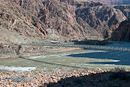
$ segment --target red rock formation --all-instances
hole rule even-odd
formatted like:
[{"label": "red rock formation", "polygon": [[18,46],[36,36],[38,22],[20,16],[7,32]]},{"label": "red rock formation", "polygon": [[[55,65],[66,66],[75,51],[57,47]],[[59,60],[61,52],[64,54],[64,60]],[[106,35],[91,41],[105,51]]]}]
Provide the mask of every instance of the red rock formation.
[{"label": "red rock formation", "polygon": [[84,6],[80,6],[76,11],[77,16],[81,18],[86,22],[92,27],[95,29],[105,37],[103,38],[107,38],[111,37],[111,32],[117,28],[118,28],[118,27],[120,23],[121,22],[125,20],[126,20],[126,18],[124,14],[119,10],[112,8],[112,7],[99,4],[96,3],[94,4],[95,3],[91,4],[90,2],[90,5]]},{"label": "red rock formation", "polygon": [[123,41],[130,41],[130,19],[127,20],[122,22],[117,30],[113,32],[112,36],[112,40]]},{"label": "red rock formation", "polygon": [[[44,26],[41,27],[39,26],[34,26],[36,23],[40,23],[38,18],[36,18],[28,13],[28,12],[23,9],[15,3],[13,3],[8,0],[2,0],[0,3],[0,27],[1,31],[0,33],[1,37],[0,35],[0,41],[1,39],[0,44],[1,42],[4,43],[20,43],[33,42],[43,40],[46,34],[45,31]],[[41,30],[42,28],[42,32],[38,32],[37,27],[40,27]],[[21,0],[20,2],[22,3]],[[44,34],[43,32],[44,30]]]},{"label": "red rock formation", "polygon": [[[90,27],[86,22],[86,27],[81,26],[81,24],[79,24],[79,19],[77,22],[77,18],[75,13],[76,7],[76,3],[78,3],[73,0],[59,0],[61,1],[57,0],[23,0],[24,3],[21,6],[29,12],[38,17],[48,28],[53,29],[54,29],[56,33],[57,31],[59,35],[63,37],[66,37],[70,39],[76,39],[83,38],[81,39],[85,38],[90,39],[89,37],[92,35],[93,36],[100,36],[100,34],[98,34],[96,30]],[[18,3],[18,0],[17,1],[16,3]],[[28,3],[33,3],[31,4]],[[90,33],[87,32],[92,32]],[[89,29],[91,28],[91,30]],[[85,22],[84,23],[85,25]]]},{"label": "red rock formation", "polygon": [[130,5],[122,5],[120,6],[115,6],[114,8],[121,10],[127,18],[130,18]]},{"label": "red rock formation", "polygon": [[[30,18],[33,20],[28,19],[30,20],[27,21],[33,21],[33,24],[36,28],[37,26],[38,31],[42,33],[43,35],[47,35],[46,30],[44,29],[48,29],[48,28],[55,32],[55,34],[56,34],[63,38],[72,39],[103,39],[110,38],[113,30],[117,29],[120,23],[121,22],[127,19],[121,11],[109,6],[102,5],[101,3],[87,2],[78,2],[74,0],[12,0],[22,7],[29,13],[34,16]],[[35,20],[38,19],[38,21]]]},{"label": "red rock formation", "polygon": [[[99,3],[91,3],[87,2],[81,3],[76,2],[73,0],[45,0],[27,0],[25,1],[23,0],[24,3],[22,5],[20,4],[23,8],[30,12],[39,18],[48,28],[55,29],[55,31],[59,33],[61,36],[69,38],[78,38],[80,37],[85,38],[91,36],[101,36],[101,33],[105,38],[110,37],[111,33],[111,30],[113,30],[117,28],[120,22],[121,22],[126,19],[124,15],[120,11],[115,9],[108,6],[105,6]],[[86,27],[83,27],[83,24],[80,23],[81,21],[85,23]],[[88,29],[89,31],[93,31],[96,33],[91,32],[92,33],[88,33]],[[82,18],[82,20],[78,20],[76,19]],[[95,32],[97,31],[95,29],[97,29],[98,33]],[[18,4],[18,0],[17,0],[17,2]],[[80,6],[80,7],[78,6],[79,4]],[[31,4],[28,3],[33,3]],[[76,15],[75,13],[76,10]],[[84,14],[85,12],[85,16]],[[124,19],[121,19],[122,18]]]}]

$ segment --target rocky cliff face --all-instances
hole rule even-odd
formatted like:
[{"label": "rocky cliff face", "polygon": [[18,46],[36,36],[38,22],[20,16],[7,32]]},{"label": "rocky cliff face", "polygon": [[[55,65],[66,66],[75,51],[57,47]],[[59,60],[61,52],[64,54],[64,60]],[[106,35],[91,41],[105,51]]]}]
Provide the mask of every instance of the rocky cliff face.
[{"label": "rocky cliff face", "polygon": [[130,18],[130,5],[122,5],[120,6],[115,6],[114,8],[121,10],[127,18]]},{"label": "rocky cliff face", "polygon": [[[102,38],[100,34],[94,29],[87,24],[87,22],[84,22],[80,17],[79,19],[75,13],[76,7],[77,2],[73,0],[22,0],[22,5],[20,2],[21,0],[16,0],[15,2],[17,3],[29,12],[36,16],[50,29],[55,32],[55,34],[59,36],[60,38],[78,39],[96,39],[92,37],[95,37]],[[31,3],[33,4],[28,4]]]},{"label": "rocky cliff face", "polygon": [[117,30],[113,32],[112,36],[112,40],[123,41],[130,41],[130,19],[126,20],[122,22]]},{"label": "rocky cliff face", "polygon": [[116,9],[109,6],[102,5],[99,3],[98,5],[96,2],[94,6],[94,2],[93,5],[82,6],[82,4],[76,11],[77,17],[80,17],[81,18],[86,22],[92,27],[95,29],[105,37],[103,38],[107,38],[111,37],[111,35],[112,31],[116,29],[116,27],[117,29],[120,23],[121,22],[125,20],[126,20],[126,18],[124,14],[119,10]]},{"label": "rocky cliff face", "polygon": [[[0,43],[23,43],[28,42],[39,41],[43,39],[44,39],[45,35],[45,33],[41,32],[39,28],[39,26],[37,26],[37,24],[39,20],[38,20],[34,17],[30,15],[23,9],[22,9],[14,3],[12,3],[7,0],[1,0],[0,5],[0,30],[1,28],[0,37]],[[44,31],[44,27],[40,28]]]},{"label": "rocky cliff face", "polygon": [[[14,56],[14,57],[18,57],[19,52],[25,50],[18,44],[24,43],[41,42],[46,36],[46,27],[44,25],[37,17],[33,16],[27,12],[27,11],[23,9],[15,3],[13,3],[8,0],[1,0],[0,3],[0,58],[8,58]],[[36,48],[30,47],[31,49],[35,49]]]},{"label": "rocky cliff face", "polygon": [[[41,42],[49,40],[49,41],[56,40],[60,41],[81,40],[103,40],[111,37],[111,33],[112,35],[112,39],[115,40],[124,40],[129,41],[130,39],[130,25],[129,21],[123,22],[122,21],[126,20],[129,16],[129,6],[114,7],[107,6],[100,3],[90,2],[80,2],[73,0],[1,0],[0,5],[0,53],[1,57],[2,55],[6,57],[10,55],[15,56],[19,54],[24,52],[26,53],[28,52],[33,53],[33,51],[37,51],[41,49],[44,50],[46,50],[41,47],[35,47],[37,48],[30,46],[29,48],[25,48],[18,44],[23,43]],[[111,32],[115,31],[118,33],[113,33]]]},{"label": "rocky cliff face", "polygon": [[[17,37],[15,42],[26,42],[32,42],[36,40],[41,41],[44,39],[56,40],[60,40],[87,39],[92,39],[96,40],[97,39],[101,40],[106,39],[111,37],[111,33],[118,28],[119,24],[123,21],[127,19],[126,17],[128,13],[124,10],[120,11],[120,8],[116,7],[115,8],[101,4],[102,3],[88,2],[80,2],[73,0],[9,0],[11,1],[6,0],[2,0],[1,5],[1,15],[0,13],[1,26],[3,29],[3,33],[6,32],[11,32],[12,37],[14,38],[15,34]],[[1,41],[9,40],[9,41],[13,42],[13,39],[10,37],[8,37],[8,33],[6,36],[4,34]],[[12,4],[9,6],[5,6],[7,5],[2,3],[8,3]],[[5,37],[8,39],[7,40],[3,38]],[[129,8],[124,7],[124,8],[129,9]],[[6,22],[1,22],[4,21]]]},{"label": "rocky cliff face", "polygon": [[[123,13],[119,10],[116,9],[109,6],[102,5],[101,3],[87,2],[78,2],[74,0],[12,0],[14,1],[26,10],[34,15],[40,19],[47,27],[53,31],[54,31],[56,36],[59,36],[59,38],[80,39],[98,39],[96,38],[102,39],[111,37],[111,34],[113,30],[117,29],[120,23],[121,22],[125,20],[126,20],[126,18]],[[31,3],[33,4],[30,4]]]}]

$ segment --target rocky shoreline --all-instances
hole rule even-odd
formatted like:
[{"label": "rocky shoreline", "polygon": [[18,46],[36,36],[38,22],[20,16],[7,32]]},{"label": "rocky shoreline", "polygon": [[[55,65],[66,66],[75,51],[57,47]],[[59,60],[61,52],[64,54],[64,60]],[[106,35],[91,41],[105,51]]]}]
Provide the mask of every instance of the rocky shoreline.
[{"label": "rocky shoreline", "polygon": [[25,57],[36,56],[47,54],[56,53],[68,51],[77,50],[82,49],[80,48],[72,48],[58,47],[44,46],[28,46],[14,45],[15,44],[11,45],[13,44],[10,45],[6,44],[2,45],[4,46],[0,45],[0,59],[4,59],[15,58]]},{"label": "rocky shoreline", "polygon": [[15,72],[0,72],[0,87],[104,87],[105,84],[105,87],[129,87],[130,83],[130,78],[129,80],[130,75],[129,71],[117,70],[103,70],[99,69],[100,70],[78,70],[60,71],[36,71],[26,72],[18,73],[14,71]]}]

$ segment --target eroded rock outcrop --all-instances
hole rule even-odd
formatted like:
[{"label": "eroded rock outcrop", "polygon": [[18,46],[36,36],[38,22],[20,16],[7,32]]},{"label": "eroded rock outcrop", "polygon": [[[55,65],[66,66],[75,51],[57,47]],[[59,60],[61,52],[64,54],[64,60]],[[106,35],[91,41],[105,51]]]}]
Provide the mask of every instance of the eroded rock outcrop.
[{"label": "eroded rock outcrop", "polygon": [[[116,30],[121,22],[127,19],[126,16],[127,13],[126,13],[115,7],[114,9],[113,7],[104,5],[98,2],[99,3],[93,2],[78,2],[78,0],[11,0],[13,1],[12,3],[16,4],[22,7],[22,9],[27,11],[25,14],[25,16],[26,20],[30,23],[37,29],[38,35],[45,37],[45,35],[48,40],[50,36],[51,37],[50,39],[61,40],[60,39],[66,40],[66,39],[70,40],[75,39],[97,39],[101,40],[106,39],[111,37],[111,33]],[[50,35],[46,35],[48,34],[47,29],[48,29],[51,31],[53,31],[52,38]],[[54,37],[54,39],[53,36],[55,36],[57,37],[57,39]],[[12,22],[15,23],[15,22],[16,21]],[[30,32],[29,30],[28,33]]]},{"label": "eroded rock outcrop", "polygon": [[[43,35],[43,33],[38,31],[39,28],[40,30],[40,26],[34,26],[40,21],[38,20],[34,17],[29,14],[23,9],[14,3],[11,2],[7,0],[2,0],[0,3],[0,30],[1,28],[0,36],[1,34],[0,39],[0,44],[1,42],[4,43],[2,42],[9,43],[18,43],[16,44],[22,43],[35,42],[35,41],[37,42],[43,39],[44,39],[45,33]],[[45,32],[43,25],[42,27]]]},{"label": "eroded rock outcrop", "polygon": [[123,41],[130,41],[130,19],[126,20],[122,22],[117,30],[113,32],[112,36],[112,40]]},{"label": "eroded rock outcrop", "polygon": [[105,37],[103,38],[107,38],[111,37],[111,35],[112,31],[116,29],[116,27],[117,29],[120,23],[121,22],[125,20],[126,20],[126,18],[124,14],[119,10],[112,8],[112,7],[99,4],[97,6],[97,3],[94,4],[96,5],[84,6],[81,5],[76,11],[77,16],[81,18],[86,22],[92,27],[95,29]]},{"label": "eroded rock outcrop", "polygon": [[12,56],[15,56],[19,54],[18,51],[19,51],[18,48],[19,47],[21,43],[25,43],[40,42],[44,39],[46,35],[46,31],[44,26],[43,26],[41,21],[37,18],[34,16],[30,15],[27,11],[23,9],[15,3],[13,3],[8,0],[1,0],[0,5],[0,58],[8,58]]},{"label": "eroded rock outcrop", "polygon": [[[129,31],[129,24],[122,24],[121,22],[125,20],[129,17],[129,6],[119,7],[115,7],[115,8],[101,4],[102,3],[90,2],[79,2],[75,0],[1,0],[0,5],[0,31],[1,29],[0,36],[0,44],[4,45],[0,47],[0,51],[2,54],[7,52],[16,55],[23,51],[23,50],[17,53],[19,44],[22,43],[42,42],[48,40],[53,42],[58,40],[58,42],[62,41],[66,41],[66,42],[74,40],[103,40],[111,37],[112,32],[117,30],[118,29],[120,33],[116,34],[120,36],[113,36],[114,40],[124,40],[129,41],[130,34]],[[32,52],[35,48],[30,47],[31,51]],[[40,48],[36,48],[36,50],[38,49]]]},{"label": "eroded rock outcrop", "polygon": [[[96,39],[91,37],[92,36],[99,37],[97,38],[102,39],[101,35],[94,29],[82,20],[76,16],[75,11],[77,7],[77,2],[74,0],[23,0],[23,4],[22,5],[20,4],[20,0],[19,1],[19,3],[18,0],[15,2],[17,3],[20,5],[29,12],[36,16],[50,29],[54,30],[56,34],[60,36],[61,38],[72,39]],[[31,3],[33,4],[28,4]],[[82,22],[83,24],[80,23]]]},{"label": "eroded rock outcrop", "polygon": [[120,6],[115,6],[114,8],[121,10],[127,18],[130,18],[130,5],[122,5]]}]

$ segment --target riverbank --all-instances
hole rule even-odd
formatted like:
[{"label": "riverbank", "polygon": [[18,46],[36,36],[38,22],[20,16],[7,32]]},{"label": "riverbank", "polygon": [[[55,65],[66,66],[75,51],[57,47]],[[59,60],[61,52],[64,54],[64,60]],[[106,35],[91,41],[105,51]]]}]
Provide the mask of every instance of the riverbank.
[{"label": "riverbank", "polygon": [[42,46],[38,47],[33,46],[31,47],[30,47],[26,48],[28,47],[23,47],[22,50],[18,50],[23,52],[19,52],[19,54],[15,53],[16,52],[13,53],[9,52],[5,54],[1,54],[0,57],[0,59],[7,59],[16,58],[27,57],[36,56],[48,54],[53,54],[63,52],[76,50],[83,49],[81,48],[72,48],[58,47],[50,47],[52,46],[44,47],[40,47]]},{"label": "riverbank", "polygon": [[[110,51],[96,50],[84,49],[79,50],[69,51],[57,53],[53,53],[37,56],[25,57],[10,59],[2,59],[0,62],[0,70],[12,71],[14,70],[18,72],[21,72],[35,70],[66,70],[73,69],[71,70],[84,69],[111,69],[115,67],[123,67],[129,69],[130,69],[130,62],[129,58],[130,54],[129,52]],[[52,52],[56,52],[56,51],[51,49]]]},{"label": "riverbank", "polygon": [[[75,46],[74,48],[72,44],[53,44],[46,45],[38,43],[37,44],[31,45],[26,45],[10,44],[3,44],[1,45],[0,43],[0,59],[18,58],[23,57],[37,56],[47,54],[63,52],[75,50],[82,49],[81,47],[80,49],[81,45],[79,46]],[[86,48],[94,49],[107,50],[122,51],[129,52],[130,43],[128,42],[111,42],[111,44],[108,44],[104,46],[93,45],[89,46],[85,45],[88,47]],[[126,48],[121,48],[121,47],[125,47]],[[107,47],[108,45],[109,47],[109,48]],[[71,46],[72,45],[72,48]],[[84,45],[83,46],[84,48]],[[63,46],[65,47],[62,47]],[[78,47],[80,48],[77,48]],[[114,48],[115,47],[117,48]]]},{"label": "riverbank", "polygon": [[14,71],[15,72],[0,72],[0,87],[105,87],[129,87],[130,83],[130,77],[129,79],[130,74],[129,71],[124,71],[123,69],[105,70],[97,69],[99,70],[80,70],[62,71],[34,71],[28,72],[18,73]]}]

